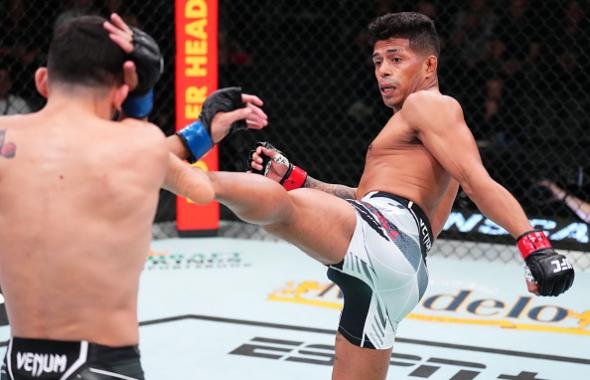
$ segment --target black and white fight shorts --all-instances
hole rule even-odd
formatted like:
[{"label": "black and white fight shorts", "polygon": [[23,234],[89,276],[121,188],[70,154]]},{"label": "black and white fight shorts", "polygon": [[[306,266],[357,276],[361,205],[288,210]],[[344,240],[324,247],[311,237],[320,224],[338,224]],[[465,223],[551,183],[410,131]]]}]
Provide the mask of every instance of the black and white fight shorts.
[{"label": "black and white fight shorts", "polygon": [[425,259],[433,241],[433,236],[429,221],[424,213],[416,204],[401,197],[386,192],[371,192],[359,201],[348,200],[356,211],[356,226],[346,255],[341,263],[329,266],[328,277],[341,288],[344,299],[344,306],[342,311],[338,330],[349,342],[360,347],[376,349],[387,349],[393,346],[398,323],[416,306],[426,290],[428,282],[428,273]]},{"label": "black and white fight shorts", "polygon": [[9,342],[3,365],[0,371],[0,380],[42,379],[61,380],[108,380],[118,379],[129,380],[144,380],[144,375],[141,367],[138,346],[112,347],[90,343],[86,341],[63,341],[21,338],[13,337]]}]

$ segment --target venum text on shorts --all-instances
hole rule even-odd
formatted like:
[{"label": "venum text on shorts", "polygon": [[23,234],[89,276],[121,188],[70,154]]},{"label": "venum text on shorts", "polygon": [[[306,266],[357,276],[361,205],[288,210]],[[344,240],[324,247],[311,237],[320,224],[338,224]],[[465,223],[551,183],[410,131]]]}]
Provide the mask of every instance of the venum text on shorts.
[{"label": "venum text on shorts", "polygon": [[32,376],[39,377],[45,373],[63,373],[67,368],[67,356],[63,354],[50,354],[44,353],[22,352],[17,352],[16,355],[17,369],[20,370],[31,373]]}]

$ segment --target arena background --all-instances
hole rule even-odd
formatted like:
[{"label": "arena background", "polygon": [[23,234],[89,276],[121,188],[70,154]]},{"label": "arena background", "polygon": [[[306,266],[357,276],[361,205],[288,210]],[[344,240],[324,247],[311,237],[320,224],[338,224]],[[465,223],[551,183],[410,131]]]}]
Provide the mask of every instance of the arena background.
[{"label": "arena background", "polygon": [[[366,147],[392,113],[382,104],[373,77],[365,27],[372,18],[384,12],[418,10],[435,19],[441,39],[440,90],[460,100],[467,121],[477,139],[483,159],[492,176],[514,193],[536,225],[548,231],[556,246],[579,251],[588,251],[589,189],[590,98],[585,93],[590,77],[588,3],[584,1],[538,0],[391,1],[345,0],[309,1],[264,0],[237,1],[220,0],[218,16],[218,87],[236,85],[263,98],[271,124],[265,131],[234,134],[219,146],[219,164],[221,170],[244,171],[248,152],[257,140],[269,140],[317,179],[354,186],[360,178]],[[53,27],[59,20],[80,14],[120,12],[128,22],[150,32],[161,45],[167,67],[156,91],[156,107],[151,119],[170,135],[175,129],[175,51],[174,8],[169,1],[76,0],[53,2],[38,0],[3,0],[0,4],[0,113],[6,114],[36,110],[44,104],[33,88],[33,71],[43,63]],[[511,261],[516,256],[510,236],[480,214],[465,195],[460,193],[435,254]],[[154,237],[175,236],[176,205],[174,196],[163,191],[155,222]],[[268,239],[257,229],[238,222],[230,212],[222,208],[220,235]],[[543,179],[553,181],[570,194],[564,203],[562,192],[557,197],[538,183]],[[588,267],[587,255],[575,255],[573,259],[578,267]],[[454,244],[463,241],[504,243],[509,245]]]},{"label": "arena background", "polygon": [[[361,174],[366,147],[392,113],[382,104],[374,81],[365,29],[371,18],[389,11],[418,10],[434,18],[442,41],[440,72],[441,90],[462,102],[468,124],[476,137],[485,164],[492,176],[514,193],[536,226],[544,228],[558,247],[567,253],[577,269],[575,285],[558,298],[532,297],[523,285],[521,260],[510,236],[480,214],[463,193],[459,195],[444,232],[427,259],[431,284],[422,300],[400,325],[388,379],[428,378],[434,380],[504,379],[523,380],[589,380],[590,364],[587,340],[590,335],[590,305],[586,290],[590,285],[588,227],[590,216],[589,150],[590,98],[583,92],[590,83],[588,2],[548,0],[381,1],[351,0],[219,0],[217,16],[210,6],[209,32],[217,21],[217,82],[210,76],[211,87],[238,85],[264,99],[271,126],[261,132],[240,132],[219,146],[219,166],[221,170],[244,171],[247,154],[257,140],[269,140],[317,179],[354,186]],[[222,208],[217,238],[176,239],[177,204],[173,195],[163,191],[153,229],[154,238],[141,281],[138,306],[142,363],[149,379],[328,379],[334,355],[333,336],[344,296],[325,278],[325,268],[284,242],[279,242],[256,227],[239,222],[228,210]],[[45,103],[34,91],[33,73],[44,61],[54,24],[74,15],[119,12],[129,23],[145,29],[159,42],[165,57],[165,74],[156,89],[156,107],[150,119],[170,135],[179,126],[177,53],[177,22],[174,5],[204,4],[206,0],[119,0],[92,1],[0,0],[0,115],[33,112]],[[0,293],[0,357],[11,335],[2,297]],[[542,180],[555,182],[555,194],[539,184]]]}]

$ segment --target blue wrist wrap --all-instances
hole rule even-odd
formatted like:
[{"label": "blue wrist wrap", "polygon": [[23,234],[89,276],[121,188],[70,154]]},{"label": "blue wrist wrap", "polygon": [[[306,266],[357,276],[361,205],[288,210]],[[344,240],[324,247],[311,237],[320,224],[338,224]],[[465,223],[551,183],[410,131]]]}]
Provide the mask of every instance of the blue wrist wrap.
[{"label": "blue wrist wrap", "polygon": [[199,159],[213,147],[213,143],[209,134],[201,122],[202,121],[197,120],[177,132],[177,134],[181,139],[186,147],[192,155],[188,160],[191,164],[195,162]]},{"label": "blue wrist wrap", "polygon": [[137,118],[143,118],[148,116],[152,110],[153,106],[153,99],[154,93],[152,88],[149,92],[144,95],[128,96],[122,105],[122,109],[125,115],[130,117]]}]

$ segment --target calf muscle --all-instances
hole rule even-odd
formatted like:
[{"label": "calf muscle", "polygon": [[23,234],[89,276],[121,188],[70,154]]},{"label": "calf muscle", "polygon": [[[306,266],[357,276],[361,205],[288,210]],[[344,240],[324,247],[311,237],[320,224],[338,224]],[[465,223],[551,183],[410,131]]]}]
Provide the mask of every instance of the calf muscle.
[{"label": "calf muscle", "polygon": [[210,172],[209,177],[215,193],[215,199],[231,209],[241,219],[247,222],[260,225],[279,224],[288,223],[293,213],[293,205],[289,195],[284,188],[275,182],[262,176],[244,173]]},{"label": "calf muscle", "polygon": [[269,232],[293,244],[317,260],[325,264],[333,264],[341,261],[345,253],[355,226],[355,212],[347,202],[323,192],[311,189],[299,189],[288,192],[279,184],[261,175],[241,173],[210,172],[209,177],[218,201],[231,209],[238,217],[247,222],[263,226]]}]

